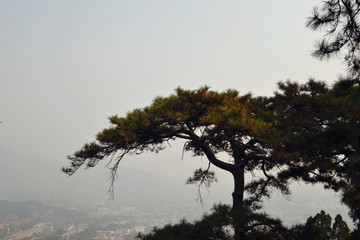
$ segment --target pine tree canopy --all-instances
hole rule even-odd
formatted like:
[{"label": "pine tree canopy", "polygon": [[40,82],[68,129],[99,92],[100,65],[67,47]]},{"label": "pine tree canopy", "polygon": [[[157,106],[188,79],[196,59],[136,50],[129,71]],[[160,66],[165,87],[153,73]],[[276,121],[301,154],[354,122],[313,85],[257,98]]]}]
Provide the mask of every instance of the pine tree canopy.
[{"label": "pine tree canopy", "polygon": [[[266,172],[275,167],[275,163],[270,160],[271,149],[274,142],[273,137],[272,117],[266,109],[266,98],[255,98],[248,94],[241,96],[234,90],[229,90],[219,93],[211,90],[206,86],[193,91],[178,88],[173,95],[166,97],[157,97],[150,106],[140,109],[136,109],[123,117],[114,116],[109,118],[112,126],[104,130],[97,135],[97,141],[85,145],[81,150],[70,156],[71,166],[63,169],[69,175],[73,174],[80,166],[93,167],[101,160],[108,158],[111,163],[112,179],[114,180],[119,162],[127,155],[138,154],[148,151],[158,152],[167,147],[169,142],[176,139],[186,139],[184,149],[191,152],[196,156],[205,155],[212,165],[233,173],[242,169],[250,172],[261,168],[267,179],[258,180],[264,187],[261,191],[266,194],[265,185],[275,185],[275,178]],[[205,176],[211,176],[207,180],[215,180],[211,175],[212,171],[199,170],[195,176],[188,180],[197,182],[206,180]],[[221,160],[216,155],[221,152],[229,154],[233,161]],[[255,182],[249,186],[249,190],[255,193],[260,190],[255,187]]]},{"label": "pine tree canopy", "polygon": [[285,129],[283,140],[284,147],[287,153],[296,156],[287,162],[288,169],[280,173],[280,177],[314,183],[322,183],[326,187],[342,193],[342,200],[351,210],[351,215],[355,221],[360,219],[360,106],[360,87],[351,80],[341,80],[331,88],[318,82],[310,81],[304,85],[289,83],[281,85],[282,92],[276,94],[274,100],[281,108],[277,110],[281,120],[279,127]]}]

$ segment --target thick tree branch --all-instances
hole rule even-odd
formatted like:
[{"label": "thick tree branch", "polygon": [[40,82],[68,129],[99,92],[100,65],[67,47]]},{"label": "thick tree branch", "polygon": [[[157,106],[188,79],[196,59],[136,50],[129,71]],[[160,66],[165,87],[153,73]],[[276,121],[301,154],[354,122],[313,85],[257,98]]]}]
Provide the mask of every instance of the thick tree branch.
[{"label": "thick tree branch", "polygon": [[202,141],[199,140],[195,142],[203,151],[207,157],[210,162],[217,167],[230,172],[233,172],[240,168],[239,167],[239,166],[221,161],[222,160],[217,159],[215,155],[211,149],[208,145],[208,144]]}]

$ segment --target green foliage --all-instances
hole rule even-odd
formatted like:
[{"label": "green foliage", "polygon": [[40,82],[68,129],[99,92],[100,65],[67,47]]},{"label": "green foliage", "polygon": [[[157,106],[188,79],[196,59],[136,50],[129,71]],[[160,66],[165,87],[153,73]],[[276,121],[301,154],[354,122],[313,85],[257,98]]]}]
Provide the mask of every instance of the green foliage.
[{"label": "green foliage", "polygon": [[350,231],[346,223],[338,213],[332,226],[332,220],[331,216],[323,211],[320,212],[313,217],[309,217],[304,225],[297,225],[291,229],[292,235],[291,239],[308,240],[345,240],[349,239],[350,235]]},{"label": "green foliage", "polygon": [[315,215],[317,216],[313,217],[309,217],[306,222],[304,232],[306,235],[306,239],[312,239],[316,240],[325,239],[331,239],[333,234],[331,226],[331,216],[323,211],[319,213]]},{"label": "green foliage", "polygon": [[346,222],[343,221],[342,216],[338,214],[335,218],[335,221],[332,228],[333,234],[335,240],[347,239],[350,235],[350,230],[347,225]]},{"label": "green foliage", "polygon": [[359,209],[360,175],[359,166],[360,153],[359,149],[360,129],[360,88],[350,80],[341,80],[330,89],[320,82],[311,81],[303,85],[288,82],[280,84],[281,92],[277,92],[273,100],[273,104],[280,107],[274,109],[275,114],[279,116],[278,126],[281,130],[283,151],[277,151],[278,159],[282,158],[282,153],[291,157],[284,160],[289,168],[279,173],[279,178],[301,180],[311,183],[323,183],[325,188],[329,188],[342,193],[342,200],[351,210],[351,215],[356,222],[360,218]]}]

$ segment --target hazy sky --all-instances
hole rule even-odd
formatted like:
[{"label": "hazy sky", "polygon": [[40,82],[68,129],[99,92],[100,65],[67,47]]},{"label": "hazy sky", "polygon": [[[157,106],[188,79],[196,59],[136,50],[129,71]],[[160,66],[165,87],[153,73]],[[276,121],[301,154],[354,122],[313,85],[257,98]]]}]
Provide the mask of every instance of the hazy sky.
[{"label": "hazy sky", "polygon": [[[234,88],[244,94],[250,91],[256,95],[271,95],[278,81],[289,79],[304,82],[311,77],[332,83],[343,70],[339,61],[320,62],[310,56],[314,43],[320,35],[305,28],[305,22],[312,10],[321,1],[303,0],[250,1],[188,0],[147,0],[115,1],[76,0],[72,1],[46,0],[0,0],[0,122],[0,144],[21,155],[37,157],[54,162],[60,166],[66,163],[66,156],[81,148],[83,144],[93,140],[96,133],[109,125],[107,117],[117,114],[121,116],[134,108],[147,106],[158,95],[166,96],[179,86],[188,89],[194,89],[206,84],[219,91]],[[190,174],[193,169],[190,155],[186,157],[186,161],[181,161],[181,147],[156,156],[125,159],[124,164],[177,176]]]}]

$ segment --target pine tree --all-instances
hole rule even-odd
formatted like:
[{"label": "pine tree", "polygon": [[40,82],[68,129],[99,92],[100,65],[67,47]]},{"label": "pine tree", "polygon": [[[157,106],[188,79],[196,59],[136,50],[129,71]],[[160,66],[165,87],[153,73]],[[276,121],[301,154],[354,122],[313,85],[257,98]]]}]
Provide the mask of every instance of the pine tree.
[{"label": "pine tree", "polygon": [[[207,86],[194,91],[177,88],[175,94],[165,97],[157,97],[150,106],[132,111],[124,117],[112,116],[110,120],[112,126],[99,133],[96,141],[86,145],[72,156],[68,157],[72,165],[63,169],[66,174],[73,175],[81,166],[94,167],[100,160],[109,159],[111,171],[112,186],[115,180],[117,169],[121,160],[127,155],[140,154],[147,151],[159,152],[165,148],[172,140],[185,139],[184,150],[192,152],[196,156],[206,156],[209,162],[208,169],[197,169],[192,177],[188,179],[188,183],[211,184],[215,179],[214,173],[210,170],[211,166],[215,166],[232,174],[234,179],[233,204],[233,223],[235,230],[235,239],[244,239],[249,230],[249,213],[259,209],[263,197],[269,197],[272,189],[278,189],[285,194],[289,194],[286,181],[279,179],[275,175],[284,164],[283,159],[276,161],[272,156],[278,143],[272,112],[267,110],[268,99],[261,97],[253,97],[249,94],[241,96],[234,90],[229,90],[221,93],[210,91]],[[245,184],[245,173],[252,173],[252,179]],[[247,197],[243,196],[246,191],[248,193]],[[226,153],[228,157],[219,154]]]},{"label": "pine tree", "polygon": [[309,217],[304,225],[298,225],[294,227],[290,230],[291,234],[289,239],[304,240],[348,240],[350,236],[350,230],[347,225],[342,218],[340,214],[336,215],[334,223],[332,225],[332,220],[331,216],[322,210],[319,214],[318,212],[314,217]]}]

